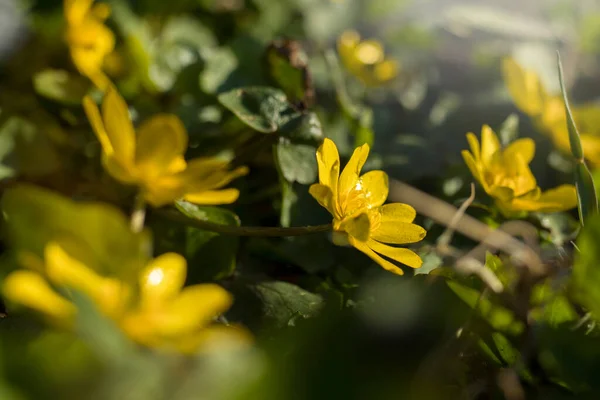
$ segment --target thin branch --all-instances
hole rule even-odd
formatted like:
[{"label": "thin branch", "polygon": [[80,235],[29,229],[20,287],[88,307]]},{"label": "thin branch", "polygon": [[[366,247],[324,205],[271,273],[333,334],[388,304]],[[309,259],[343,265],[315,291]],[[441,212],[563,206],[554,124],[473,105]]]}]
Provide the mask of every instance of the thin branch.
[{"label": "thin branch", "polygon": [[188,226],[200,229],[233,236],[284,237],[309,235],[319,233],[328,232],[332,230],[332,225],[328,224],[311,226],[293,227],[284,228],[280,227],[246,227],[225,225],[189,218],[177,211],[167,210],[156,210],[155,214],[175,222],[178,222]]}]

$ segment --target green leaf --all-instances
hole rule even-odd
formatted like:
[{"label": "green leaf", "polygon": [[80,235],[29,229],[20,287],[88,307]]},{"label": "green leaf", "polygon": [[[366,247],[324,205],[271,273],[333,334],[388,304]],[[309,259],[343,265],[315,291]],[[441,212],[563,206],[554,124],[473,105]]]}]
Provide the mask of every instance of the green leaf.
[{"label": "green leaf", "polygon": [[272,133],[276,131],[298,113],[293,109],[286,96],[281,90],[269,87],[245,87],[222,93],[218,96],[219,102],[235,114],[238,118],[249,126],[258,131],[264,133]]},{"label": "green leaf", "polygon": [[318,169],[315,156],[315,148],[311,146],[300,144],[295,144],[283,139],[276,145],[275,151],[276,153],[276,158],[284,178],[289,182],[297,182],[303,184],[311,184],[316,180]]},{"label": "green leaf", "polygon": [[67,71],[61,70],[46,69],[36,74],[33,78],[33,83],[35,91],[42,96],[66,105],[76,105],[81,104],[83,98],[91,86],[86,79],[80,76],[71,74]]},{"label": "green leaf", "polygon": [[306,112],[289,119],[280,129],[280,135],[296,142],[305,142],[309,143],[320,144],[324,137],[322,125],[316,113],[312,112]]},{"label": "green leaf", "polygon": [[564,285],[560,285],[551,278],[550,278],[534,286],[531,296],[531,306],[530,317],[535,320],[540,320],[554,327],[558,326],[564,323],[572,322],[576,321],[579,317],[573,306],[565,294],[565,290]]},{"label": "green leaf", "polygon": [[578,208],[581,224],[584,225],[589,215],[598,213],[598,200],[591,173],[585,162],[583,148],[581,142],[580,135],[577,128],[570,108],[567,94],[564,82],[563,71],[560,57],[557,53],[557,59],[560,85],[566,112],[570,146],[572,154],[577,164],[575,172],[575,181],[578,198]]},{"label": "green leaf", "polygon": [[600,278],[600,246],[598,246],[598,239],[600,236],[600,215],[594,215],[587,222],[577,240],[577,247],[579,250],[576,255],[572,276],[572,292],[575,297],[579,301],[594,315],[596,319],[600,319]]},{"label": "green leaf", "polygon": [[32,177],[38,177],[50,174],[56,171],[60,166],[57,152],[44,132],[41,131],[36,125],[29,121],[18,117],[10,117],[0,128],[0,179],[14,176],[20,174]]},{"label": "green leaf", "polygon": [[249,288],[260,301],[262,314],[267,323],[271,324],[277,328],[282,328],[286,326],[294,326],[296,318],[310,318],[316,316],[324,305],[322,297],[318,295],[305,290],[291,283],[280,281],[269,281],[250,285]]},{"label": "green leaf", "polygon": [[558,71],[559,75],[559,80],[565,108],[565,112],[567,117],[567,127],[568,129],[570,146],[573,157],[577,160],[583,160],[584,158],[583,148],[580,139],[580,135],[575,123],[570,107],[566,89],[565,86],[562,65],[559,54],[557,54]]},{"label": "green leaf", "polygon": [[585,162],[577,164],[575,168],[575,184],[578,200],[578,208],[581,226],[588,222],[586,221],[591,215],[598,214],[598,203],[596,190],[593,178],[590,171]]},{"label": "green leaf", "polygon": [[447,280],[446,282],[449,288],[463,301],[472,308],[476,309],[477,313],[485,320],[496,330],[513,335],[517,335],[523,331],[524,327],[522,323],[515,318],[513,312],[500,305],[495,304],[478,290],[474,289],[452,280]]},{"label": "green leaf", "polygon": [[93,269],[103,274],[117,276],[129,282],[136,282],[137,274],[149,259],[151,246],[149,232],[133,233],[130,228],[128,219],[117,209],[102,203],[77,203],[57,193],[30,185],[23,184],[7,190],[2,199],[2,205],[8,237],[16,250],[30,252],[43,259],[44,247],[51,241],[59,239],[67,240],[74,245],[66,249],[74,257],[84,262]]},{"label": "green leaf", "polygon": [[509,289],[514,286],[519,276],[519,273],[514,266],[509,263],[504,262],[497,256],[489,252],[486,252],[485,266],[489,268],[497,277],[503,285],[504,287]]},{"label": "green leaf", "polygon": [[[222,279],[232,275],[236,267],[236,259],[239,243],[239,237],[223,235],[213,232],[189,227],[185,227],[184,241],[185,245],[183,252],[189,263],[189,275],[193,281],[209,281]],[[232,212],[222,208],[206,206],[200,206],[183,201],[177,201],[175,204],[176,208],[189,218],[230,226],[240,226],[240,219]]]},{"label": "green leaf", "polygon": [[485,338],[483,337],[479,338],[478,343],[483,352],[493,361],[504,367],[514,365],[519,359],[520,355],[519,353],[505,336],[498,332],[492,332],[489,338]]}]

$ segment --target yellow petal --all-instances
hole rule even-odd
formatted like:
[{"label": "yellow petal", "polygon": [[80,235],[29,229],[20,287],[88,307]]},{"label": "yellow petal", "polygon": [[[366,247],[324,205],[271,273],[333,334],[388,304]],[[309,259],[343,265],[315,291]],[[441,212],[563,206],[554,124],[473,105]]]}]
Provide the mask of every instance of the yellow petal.
[{"label": "yellow petal", "polygon": [[92,82],[99,90],[104,92],[111,84],[110,80],[108,77],[100,68],[91,70],[92,71],[86,71],[78,67],[81,73],[90,79]]},{"label": "yellow petal", "polygon": [[504,157],[509,160],[516,158],[517,154],[521,156],[524,162],[527,164],[531,163],[532,160],[535,154],[535,143],[532,139],[528,138],[521,138],[510,143],[503,151]]},{"label": "yellow petal", "polygon": [[164,206],[184,197],[186,189],[187,182],[177,175],[169,175],[156,179],[143,182],[143,189],[142,194],[147,203],[154,207],[159,207]]},{"label": "yellow petal", "polygon": [[208,190],[203,192],[193,193],[189,193],[184,195],[184,199],[189,202],[196,204],[207,205],[214,205],[229,204],[233,203],[238,199],[239,195],[239,190],[232,188],[227,189],[219,190]]},{"label": "yellow petal", "polygon": [[513,200],[514,196],[514,192],[511,188],[500,186],[495,186],[490,188],[489,195],[503,202],[510,202]]},{"label": "yellow petal", "polygon": [[93,0],[64,0],[64,12],[65,18],[69,24],[78,24],[82,22],[92,6]]},{"label": "yellow petal", "polygon": [[365,194],[366,200],[370,207],[379,207],[385,202],[388,196],[389,190],[388,176],[384,171],[377,170],[371,171],[365,174],[360,177],[360,183]]},{"label": "yellow petal", "polygon": [[481,157],[480,147],[479,142],[477,138],[473,133],[469,132],[466,136],[469,144],[472,155],[475,161],[479,161]]},{"label": "yellow petal", "polygon": [[137,171],[132,165],[123,165],[120,160],[113,155],[109,156],[103,153],[102,160],[102,164],[107,173],[117,180],[125,184],[141,184]]},{"label": "yellow petal", "polygon": [[338,185],[338,190],[339,196],[344,196],[356,188],[358,182],[361,170],[369,154],[369,148],[368,144],[363,144],[363,145],[355,149],[349,161],[341,173]]},{"label": "yellow petal", "polygon": [[197,175],[192,174],[193,171],[185,172],[183,175],[187,181],[187,187],[186,191],[189,193],[202,192],[209,190],[218,189],[228,184],[235,179],[248,174],[249,170],[247,166],[241,166],[229,171],[228,166],[226,163],[226,165],[217,169],[214,169],[209,172],[200,169],[196,169]]},{"label": "yellow petal", "polygon": [[487,125],[483,125],[482,130],[481,158],[484,164],[489,164],[491,161],[493,156],[497,151],[501,149],[500,143],[497,136],[493,130]]},{"label": "yellow petal", "polygon": [[475,179],[481,183],[483,185],[485,185],[485,183],[482,179],[476,160],[470,152],[466,150],[461,150],[461,154],[467,166]]},{"label": "yellow petal", "polygon": [[101,21],[103,21],[107,19],[110,15],[111,14],[111,10],[110,6],[104,3],[97,3],[92,7],[91,12],[95,18]]},{"label": "yellow petal", "polygon": [[341,218],[339,210],[339,206],[337,198],[338,194],[338,183],[340,171],[340,163],[339,154],[336,145],[332,140],[325,138],[323,142],[317,150],[316,155],[318,169],[319,183],[330,188],[332,195],[332,205],[334,216]]},{"label": "yellow petal", "polygon": [[74,305],[56,293],[40,275],[31,271],[20,270],[12,273],[6,276],[2,284],[2,288],[3,296],[8,300],[25,306],[50,316],[60,321],[70,321],[74,316],[76,312]]},{"label": "yellow petal", "polygon": [[387,59],[375,65],[374,72],[375,79],[380,82],[385,82],[391,80],[397,76],[400,68],[400,64],[395,60],[391,60]]},{"label": "yellow petal", "polygon": [[363,213],[353,218],[349,218],[341,222],[339,229],[347,233],[358,240],[364,242],[368,240],[370,233],[370,222],[367,213]]},{"label": "yellow petal", "polygon": [[384,50],[382,45],[379,41],[373,40],[366,40],[356,45],[355,55],[358,60],[361,64],[372,65],[376,64],[384,60]]},{"label": "yellow petal", "polygon": [[517,153],[511,165],[514,168],[516,168],[515,178],[513,180],[514,184],[513,189],[515,198],[533,190],[537,187],[537,183],[536,179],[528,165],[523,159],[519,153]]},{"label": "yellow petal", "polygon": [[204,352],[208,352],[217,351],[221,353],[228,350],[238,350],[247,347],[252,344],[253,340],[251,333],[242,327],[219,325],[215,324],[183,337],[179,338],[175,343],[175,347],[182,353],[192,354],[199,351]]},{"label": "yellow petal", "polygon": [[371,249],[378,253],[395,261],[399,262],[408,266],[412,268],[420,268],[422,264],[422,259],[413,251],[409,249],[397,247],[389,246],[376,241],[377,240],[369,240],[367,244]]},{"label": "yellow petal", "polygon": [[185,282],[187,269],[187,264],[185,258],[176,253],[166,253],[152,260],[143,270],[140,275],[139,283],[140,287],[141,301],[143,306],[151,306],[155,304],[162,304],[176,296],[181,290]]},{"label": "yellow petal", "polygon": [[541,194],[537,199],[523,198],[515,198],[512,203],[513,208],[518,210],[527,211],[553,212],[569,210],[577,206],[577,196],[575,187],[572,185],[562,185],[558,187],[541,193]]},{"label": "yellow petal", "polygon": [[186,169],[182,174],[189,175],[191,180],[192,175],[196,179],[206,179],[212,175],[216,171],[227,169],[229,162],[215,157],[200,157],[188,161]]},{"label": "yellow petal", "polygon": [[585,157],[596,167],[600,166],[600,137],[596,135],[588,134],[581,134],[581,141],[583,148]]},{"label": "yellow petal", "polygon": [[102,147],[103,153],[108,156],[112,156],[114,154],[114,150],[112,144],[103,124],[99,109],[95,103],[90,96],[86,95],[83,100],[83,105],[88,119]]},{"label": "yellow petal", "polygon": [[503,62],[503,74],[506,85],[517,107],[528,115],[535,116],[541,113],[546,92],[542,86],[541,82],[535,73],[524,69],[512,59],[505,59]]},{"label": "yellow petal", "polygon": [[187,148],[188,140],[188,135],[181,121],[177,116],[169,114],[159,114],[145,121],[138,129],[137,142],[135,159],[138,169],[147,170],[149,176],[155,175],[159,175],[166,172],[175,173],[180,171],[169,171],[169,168],[179,165],[176,162],[182,159],[184,153]]},{"label": "yellow petal", "polygon": [[105,130],[113,149],[115,157],[121,161],[123,165],[133,164],[135,152],[135,133],[132,123],[130,119],[127,105],[123,99],[118,93],[114,87],[109,87],[106,91],[102,105],[102,113]]},{"label": "yellow petal", "polygon": [[400,268],[377,254],[368,246],[366,242],[362,242],[355,239],[351,237],[349,237],[350,244],[354,247],[368,256],[382,267],[387,270],[395,274],[399,275],[403,275],[404,273]]},{"label": "yellow petal", "polygon": [[323,207],[327,209],[332,215],[335,215],[332,205],[332,196],[331,189],[327,186],[321,184],[315,183],[317,184],[312,184],[309,188],[309,192],[314,199]]},{"label": "yellow petal", "polygon": [[393,203],[382,206],[379,210],[381,213],[382,220],[389,221],[394,221],[401,222],[410,223],[414,220],[416,216],[416,212],[414,208],[409,205],[401,203]]},{"label": "yellow petal", "polygon": [[111,316],[116,315],[122,311],[122,307],[128,299],[130,292],[128,287],[123,283],[117,280],[102,277],[90,268],[68,254],[58,242],[50,242],[45,249],[46,272],[50,280],[57,285],[62,285],[80,291],[90,297],[103,313]]},{"label": "yellow petal", "polygon": [[352,52],[353,52],[356,47],[360,42],[360,36],[358,32],[354,30],[348,30],[344,31],[338,40],[338,50],[341,56],[347,56]]},{"label": "yellow petal", "polygon": [[202,284],[187,287],[177,296],[165,310],[160,322],[156,327],[159,332],[164,335],[182,334],[202,327],[227,310],[231,306],[233,299],[231,295],[223,288],[214,284]]},{"label": "yellow petal", "polygon": [[384,219],[383,217],[380,223],[371,233],[371,238],[381,242],[393,244],[402,244],[418,242],[424,238],[426,234],[425,229],[415,224],[402,222],[399,222],[393,219]]}]

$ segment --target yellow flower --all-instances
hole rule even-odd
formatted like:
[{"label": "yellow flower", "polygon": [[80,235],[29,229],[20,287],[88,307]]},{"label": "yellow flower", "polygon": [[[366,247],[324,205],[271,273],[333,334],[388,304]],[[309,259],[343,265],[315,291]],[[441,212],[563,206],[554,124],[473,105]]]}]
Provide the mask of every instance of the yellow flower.
[{"label": "yellow flower", "polygon": [[378,86],[386,83],[393,79],[397,76],[399,68],[398,62],[394,60],[386,58],[382,44],[378,41],[374,40],[367,40],[361,41],[360,35],[356,31],[350,30],[344,32],[340,37],[337,44],[340,57],[343,64],[348,71],[367,86]]},{"label": "yellow flower", "polygon": [[333,141],[326,139],[316,152],[319,171],[319,183],[311,185],[309,192],[333,217],[334,240],[340,233],[351,245],[367,255],[387,270],[400,275],[404,272],[393,263],[380,256],[384,256],[413,268],[420,268],[422,261],[419,256],[409,249],[390,246],[385,244],[404,244],[418,242],[425,237],[426,231],[421,227],[412,223],[416,215],[415,210],[409,205],[397,203],[383,205],[388,195],[388,178],[385,172],[378,170],[359,175],[369,153],[369,146],[365,144],[355,150],[347,165],[340,174],[340,161],[338,151]]},{"label": "yellow flower", "polygon": [[231,295],[220,286],[213,284],[200,284],[183,288],[186,274],[186,260],[176,253],[168,253],[159,257],[149,264],[141,274],[139,282],[140,298],[138,306],[124,318],[122,326],[129,336],[138,342],[150,347],[167,346],[183,352],[192,352],[200,346],[222,335],[227,335],[234,339],[248,340],[247,334],[241,329],[211,324],[214,319],[230,308],[233,300]]},{"label": "yellow flower", "polygon": [[[506,85],[516,106],[522,111],[531,117],[538,128],[543,132],[549,135],[558,149],[570,154],[570,146],[564,102],[559,94],[551,94],[544,88],[539,76],[532,71],[523,68],[512,59],[505,59],[503,63],[503,72]],[[593,165],[600,166],[600,107],[592,103],[572,107],[573,116],[580,133],[585,156]]]},{"label": "yellow flower", "polygon": [[187,268],[185,258],[175,253],[167,253],[151,261],[140,274],[138,288],[116,278],[102,276],[78,257],[73,256],[68,244],[55,241],[47,244],[43,261],[28,257],[30,270],[18,270],[8,275],[3,283],[3,293],[6,299],[33,309],[52,318],[57,323],[64,326],[72,326],[77,313],[75,305],[53,288],[62,288],[65,294],[69,289],[76,290],[88,296],[102,314],[115,321],[131,339],[144,346],[193,353],[200,348],[212,347],[226,340],[244,344],[249,342],[249,336],[243,329],[213,324],[214,319],[228,309],[232,302],[232,297],[226,290],[214,284],[194,285],[183,288]]},{"label": "yellow flower", "polygon": [[101,144],[103,152],[103,164],[108,173],[121,182],[138,186],[145,200],[153,206],[162,206],[181,198],[193,203],[208,205],[227,204],[236,201],[240,193],[236,188],[220,189],[236,178],[248,173],[247,167],[239,167],[230,171],[227,162],[214,158],[198,158],[186,162],[184,156],[188,143],[188,136],[182,123],[176,116],[168,114],[159,114],[142,123],[136,132],[129,117],[127,105],[114,88],[110,85],[105,94],[102,106],[102,114],[91,98],[84,98],[84,107],[91,124]]},{"label": "yellow flower", "polygon": [[67,27],[65,36],[73,62],[81,74],[87,76],[100,90],[105,90],[110,83],[102,68],[106,56],[113,52],[115,44],[115,37],[111,30],[105,26],[104,22],[110,14],[110,8],[105,4],[99,4],[93,5],[93,0],[64,0],[64,13]]},{"label": "yellow flower", "polygon": [[518,139],[506,147],[502,148],[497,136],[489,126],[485,125],[482,129],[481,147],[476,136],[472,132],[466,135],[472,152],[463,149],[462,155],[468,167],[475,178],[489,195],[494,198],[499,209],[508,216],[517,212],[530,211],[550,212],[567,210],[575,207],[577,203],[576,191],[574,185],[563,185],[542,193],[528,165],[535,155],[535,142],[529,138]]}]

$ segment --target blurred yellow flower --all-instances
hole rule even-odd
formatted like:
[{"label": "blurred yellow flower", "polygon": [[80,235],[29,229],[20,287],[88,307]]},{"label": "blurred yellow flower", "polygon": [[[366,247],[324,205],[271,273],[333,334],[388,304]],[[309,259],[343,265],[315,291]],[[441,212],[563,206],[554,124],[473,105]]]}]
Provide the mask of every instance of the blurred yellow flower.
[{"label": "blurred yellow flower", "polygon": [[475,178],[489,195],[494,198],[498,207],[505,215],[510,216],[517,212],[532,211],[551,212],[567,210],[573,208],[577,205],[576,189],[573,185],[562,185],[556,188],[542,192],[528,165],[535,155],[535,142],[529,138],[524,138],[516,140],[506,147],[502,148],[497,136],[488,125],[482,127],[481,146],[476,136],[472,133],[467,133],[467,138],[471,151],[463,150],[462,155],[468,167]]},{"label": "blurred yellow flower", "polygon": [[350,30],[342,33],[337,44],[339,54],[344,67],[353,75],[367,86],[377,86],[382,85],[390,81],[396,77],[400,67],[398,62],[394,60],[386,58],[383,46],[379,41],[373,40],[366,40],[362,41],[360,36],[356,31]]},{"label": "blurred yellow flower", "polygon": [[101,144],[103,152],[103,164],[108,173],[121,182],[138,186],[145,201],[156,207],[163,206],[181,198],[193,203],[208,205],[227,204],[236,201],[240,193],[236,188],[220,189],[233,180],[248,173],[248,167],[239,167],[233,170],[229,170],[228,162],[213,158],[198,158],[186,162],[184,156],[188,142],[188,137],[182,122],[173,114],[159,114],[142,123],[136,132],[130,119],[127,105],[114,88],[110,85],[103,98],[102,115],[93,100],[89,97],[84,98],[84,107],[91,124]]},{"label": "blurred yellow flower", "polygon": [[213,284],[194,285],[183,288],[187,268],[185,258],[175,253],[164,254],[150,262],[140,274],[138,288],[116,278],[101,276],[81,259],[72,255],[77,248],[58,240],[46,244],[43,260],[27,257],[29,270],[18,270],[8,275],[3,283],[3,293],[6,299],[33,309],[48,316],[61,326],[72,326],[77,313],[75,305],[52,287],[62,289],[60,293],[76,290],[88,296],[102,314],[113,320],[134,341],[145,346],[191,353],[201,349],[215,347],[222,339],[246,345],[249,341],[249,335],[240,328],[213,324],[214,319],[231,307],[232,297],[225,289]]},{"label": "blurred yellow flower", "polygon": [[400,275],[404,272],[393,263],[380,256],[384,256],[413,268],[419,268],[423,262],[418,255],[409,249],[391,246],[384,244],[404,244],[418,242],[425,237],[426,231],[421,227],[412,223],[416,215],[415,210],[409,205],[397,203],[383,205],[388,195],[388,178],[385,172],[377,170],[360,175],[361,170],[368,156],[369,146],[365,144],[357,148],[346,166],[340,174],[340,162],[338,150],[333,141],[326,139],[316,152],[319,171],[319,183],[311,185],[309,192],[333,217],[334,240],[347,240],[351,245],[367,255],[387,270]]},{"label": "blurred yellow flower", "polygon": [[[562,98],[559,94],[550,94],[544,87],[539,77],[535,72],[523,68],[513,59],[508,58],[503,61],[503,74],[506,85],[516,106],[522,111],[531,117],[538,128],[543,132],[549,135],[558,149],[570,154],[570,147],[566,115]],[[572,106],[573,115],[580,133],[585,156],[594,166],[600,166],[600,105],[590,104],[585,104],[578,106]]]},{"label": "blurred yellow flower", "polygon": [[106,90],[110,82],[102,69],[105,58],[114,51],[115,39],[113,32],[103,24],[110,14],[110,9],[108,5],[102,3],[93,5],[93,0],[64,0],[64,12],[66,23],[66,41],[69,47],[72,60],[76,67],[82,75],[87,76],[100,90]]},{"label": "blurred yellow flower", "polygon": [[123,319],[122,328],[138,342],[150,347],[169,346],[183,352],[191,352],[212,339],[222,335],[227,335],[234,339],[249,340],[247,334],[241,329],[219,325],[212,325],[213,320],[231,307],[233,298],[226,290],[215,284],[202,284],[183,287],[186,275],[186,260],[177,253],[167,253],[155,259],[141,273],[139,282],[140,300],[137,307]]}]

